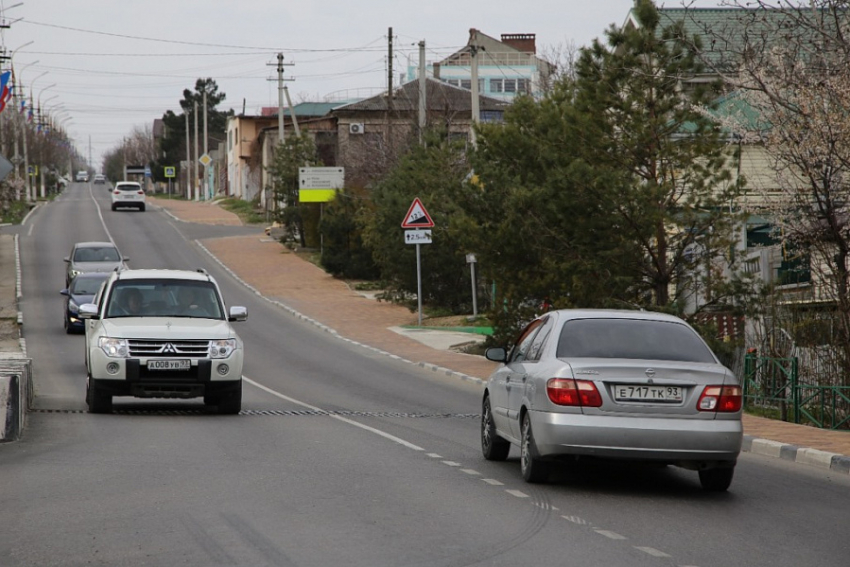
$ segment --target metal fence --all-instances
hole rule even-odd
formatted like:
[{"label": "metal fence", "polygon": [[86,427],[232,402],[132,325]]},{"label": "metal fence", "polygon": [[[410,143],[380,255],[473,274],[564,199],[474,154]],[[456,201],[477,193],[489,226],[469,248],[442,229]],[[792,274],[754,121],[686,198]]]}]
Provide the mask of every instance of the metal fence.
[{"label": "metal fence", "polygon": [[745,408],[760,409],[766,412],[777,412],[780,420],[801,424],[807,424],[826,429],[841,430],[850,430],[850,386],[809,383],[800,380],[800,366],[798,357],[784,358],[777,358],[746,355],[744,363],[743,396]]}]

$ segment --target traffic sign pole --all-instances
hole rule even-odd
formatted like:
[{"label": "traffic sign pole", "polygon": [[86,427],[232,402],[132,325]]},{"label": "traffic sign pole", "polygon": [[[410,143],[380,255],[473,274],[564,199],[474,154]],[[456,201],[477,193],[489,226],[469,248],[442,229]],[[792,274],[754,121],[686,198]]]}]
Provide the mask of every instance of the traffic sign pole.
[{"label": "traffic sign pole", "polygon": [[421,260],[420,251],[421,245],[417,243],[416,246],[417,275],[417,291],[418,313],[418,326],[422,327],[422,295]]}]

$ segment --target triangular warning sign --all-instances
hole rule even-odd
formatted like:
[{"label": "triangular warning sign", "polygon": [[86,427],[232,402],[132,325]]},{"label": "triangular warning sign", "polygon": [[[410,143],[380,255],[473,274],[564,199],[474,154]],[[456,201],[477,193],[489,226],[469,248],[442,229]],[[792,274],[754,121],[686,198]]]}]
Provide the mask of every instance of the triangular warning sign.
[{"label": "triangular warning sign", "polygon": [[413,201],[401,226],[403,228],[408,228],[412,229],[419,228],[429,228],[434,227],[434,223],[427,211],[425,209],[418,197]]}]

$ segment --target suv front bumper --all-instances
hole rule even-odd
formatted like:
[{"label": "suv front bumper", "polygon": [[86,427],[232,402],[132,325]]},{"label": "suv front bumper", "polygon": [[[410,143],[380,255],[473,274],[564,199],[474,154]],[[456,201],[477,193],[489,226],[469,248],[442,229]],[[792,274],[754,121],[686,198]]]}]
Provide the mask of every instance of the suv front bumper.
[{"label": "suv front bumper", "polygon": [[205,396],[211,394],[224,393],[241,389],[242,351],[237,349],[230,357],[223,359],[192,359],[189,370],[150,370],[147,366],[147,359],[137,358],[109,358],[98,348],[91,353],[91,378],[103,392],[116,396],[129,396],[141,398],[180,398],[185,399]]}]

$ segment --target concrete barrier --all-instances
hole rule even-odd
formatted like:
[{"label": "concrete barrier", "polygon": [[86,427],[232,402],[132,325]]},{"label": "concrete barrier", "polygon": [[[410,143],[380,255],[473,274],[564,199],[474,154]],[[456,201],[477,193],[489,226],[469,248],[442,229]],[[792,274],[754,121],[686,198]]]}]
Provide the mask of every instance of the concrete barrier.
[{"label": "concrete barrier", "polygon": [[27,413],[32,404],[33,395],[32,376],[32,362],[30,358],[0,359],[0,442],[16,441],[20,439],[25,426]]}]

